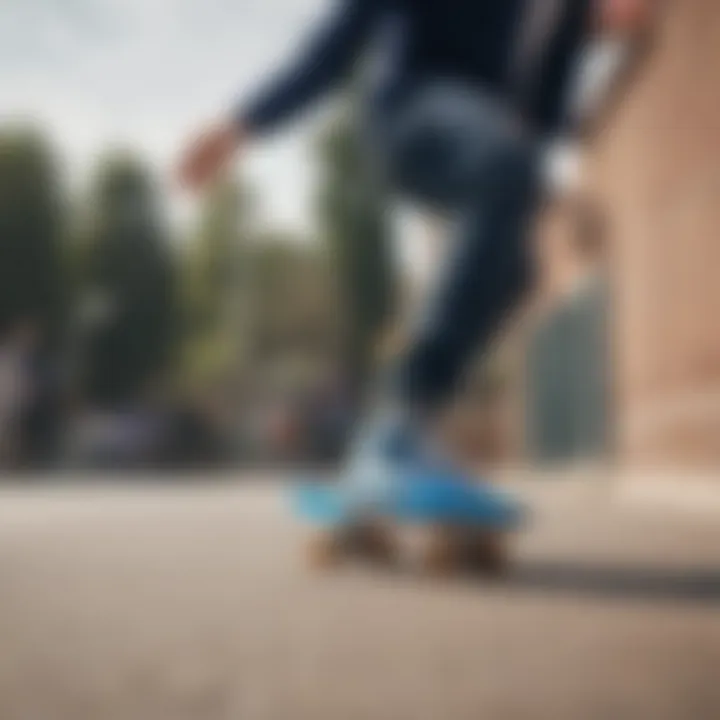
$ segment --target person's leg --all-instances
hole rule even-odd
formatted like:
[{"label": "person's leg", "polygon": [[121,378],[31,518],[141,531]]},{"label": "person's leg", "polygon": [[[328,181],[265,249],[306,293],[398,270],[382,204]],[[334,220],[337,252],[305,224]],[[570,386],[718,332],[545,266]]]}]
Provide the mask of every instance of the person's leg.
[{"label": "person's leg", "polygon": [[421,468],[434,462],[427,451],[432,439],[423,421],[448,402],[470,358],[488,343],[506,315],[518,303],[529,282],[531,270],[526,230],[537,200],[536,149],[520,128],[493,102],[462,87],[444,83],[432,83],[407,100],[383,127],[383,149],[391,179],[407,196],[447,212],[457,234],[448,263],[412,334],[409,348],[391,372],[384,400],[392,410],[376,412],[356,442],[345,477],[351,511],[378,503],[395,482],[397,461]]},{"label": "person's leg", "polygon": [[458,86],[437,83],[429,86],[412,98],[391,125],[389,135],[389,159],[396,184],[413,197],[447,211],[456,233],[447,264],[441,271],[437,286],[411,336],[411,344],[394,375],[400,402],[423,413],[441,407],[452,394],[471,356],[485,348],[509,311],[516,307],[529,283],[532,271],[527,229],[538,199],[537,151],[532,142],[509,116],[490,100]]}]

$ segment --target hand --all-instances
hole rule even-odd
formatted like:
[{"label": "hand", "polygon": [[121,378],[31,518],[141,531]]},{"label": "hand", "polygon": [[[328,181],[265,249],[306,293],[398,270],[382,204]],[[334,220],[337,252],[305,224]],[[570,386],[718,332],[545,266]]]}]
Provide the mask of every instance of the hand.
[{"label": "hand", "polygon": [[233,158],[243,146],[245,135],[243,131],[232,123],[227,122],[210,128],[199,135],[190,142],[181,159],[178,171],[179,180],[182,185],[194,191],[200,190],[215,180],[227,167]]},{"label": "hand", "polygon": [[651,21],[656,0],[599,0],[599,24],[602,31],[615,35],[636,35],[642,33],[647,27]]}]

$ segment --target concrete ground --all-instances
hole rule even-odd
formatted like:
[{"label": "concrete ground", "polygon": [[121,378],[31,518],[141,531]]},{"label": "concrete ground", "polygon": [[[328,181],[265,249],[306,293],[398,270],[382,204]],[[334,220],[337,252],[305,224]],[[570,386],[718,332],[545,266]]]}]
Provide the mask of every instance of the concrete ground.
[{"label": "concrete ground", "polygon": [[720,717],[720,516],[618,502],[603,481],[524,484],[520,487],[536,510],[536,522],[518,541],[516,567],[508,579],[494,584],[470,578],[434,580],[354,566],[329,574],[312,573],[303,563],[299,532],[286,512],[282,490],[271,478],[241,478],[177,486],[102,484],[0,490],[0,716],[1,720],[472,720],[538,719],[559,720],[710,720]]}]

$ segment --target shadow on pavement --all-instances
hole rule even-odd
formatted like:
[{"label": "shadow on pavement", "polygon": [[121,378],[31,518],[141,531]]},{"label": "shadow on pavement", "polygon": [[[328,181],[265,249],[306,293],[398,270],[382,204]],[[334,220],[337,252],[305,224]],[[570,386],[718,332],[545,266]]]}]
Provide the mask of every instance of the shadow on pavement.
[{"label": "shadow on pavement", "polygon": [[628,600],[709,603],[720,603],[720,570],[683,568],[652,568],[632,566],[588,565],[566,561],[538,561],[519,563],[502,582],[503,586],[515,590],[582,595]]}]

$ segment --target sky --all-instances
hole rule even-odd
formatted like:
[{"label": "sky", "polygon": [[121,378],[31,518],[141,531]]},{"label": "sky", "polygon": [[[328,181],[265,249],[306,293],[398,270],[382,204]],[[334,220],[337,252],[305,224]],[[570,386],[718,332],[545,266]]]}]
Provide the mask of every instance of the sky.
[{"label": "sky", "polygon": [[[290,57],[303,32],[322,8],[324,0],[1,0],[0,5],[0,120],[32,119],[50,133],[65,163],[71,183],[79,188],[86,182],[98,153],[110,146],[134,147],[152,162],[160,178],[168,184],[170,171],[185,138],[205,122],[213,119],[257,87],[260,77]],[[274,226],[310,231],[313,182],[310,140],[316,127],[310,118],[285,135],[251,152],[243,169],[262,197],[262,213]],[[180,214],[192,210],[187,199],[170,191],[171,207]]]}]

